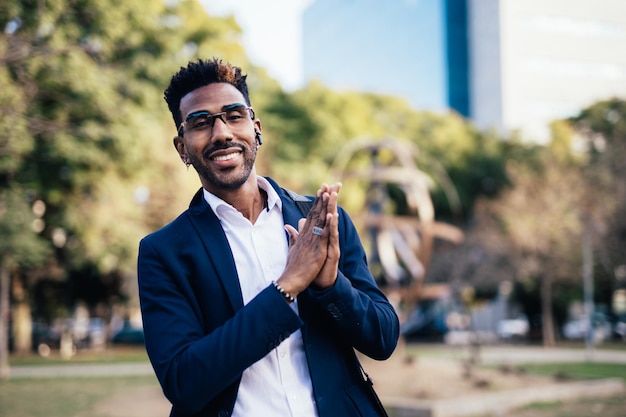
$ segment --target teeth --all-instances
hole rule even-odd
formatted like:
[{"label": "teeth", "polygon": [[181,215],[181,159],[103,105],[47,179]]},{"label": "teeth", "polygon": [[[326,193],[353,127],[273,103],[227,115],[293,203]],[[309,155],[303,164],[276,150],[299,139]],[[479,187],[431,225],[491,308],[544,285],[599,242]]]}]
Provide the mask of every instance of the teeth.
[{"label": "teeth", "polygon": [[238,152],[234,152],[232,153],[220,156],[213,157],[212,159],[216,161],[224,161],[229,160],[235,158],[238,154]]}]

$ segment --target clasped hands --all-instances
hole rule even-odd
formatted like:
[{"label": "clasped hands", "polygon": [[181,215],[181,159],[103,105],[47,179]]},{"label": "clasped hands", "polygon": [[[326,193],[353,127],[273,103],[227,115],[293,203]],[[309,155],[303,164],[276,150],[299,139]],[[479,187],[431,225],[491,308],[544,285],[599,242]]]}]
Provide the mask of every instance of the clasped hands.
[{"label": "clasped hands", "polygon": [[338,219],[337,198],[342,184],[338,182],[331,186],[323,183],[317,192],[315,200],[311,209],[306,218],[300,219],[297,231],[292,225],[284,225],[289,237],[289,249],[285,269],[277,282],[287,292],[294,297],[311,285],[319,289],[327,288],[333,285],[336,279],[340,254],[338,226]]}]

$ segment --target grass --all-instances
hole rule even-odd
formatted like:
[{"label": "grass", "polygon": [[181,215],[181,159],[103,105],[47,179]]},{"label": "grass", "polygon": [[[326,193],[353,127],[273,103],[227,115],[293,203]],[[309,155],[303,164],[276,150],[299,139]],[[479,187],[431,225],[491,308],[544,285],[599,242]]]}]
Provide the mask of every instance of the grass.
[{"label": "grass", "polygon": [[93,409],[96,403],[121,392],[144,387],[158,387],[155,377],[96,378],[61,378],[52,380],[48,379],[20,379],[5,381],[0,381],[0,416],[23,417],[97,417]]},{"label": "grass", "polygon": [[[6,381],[0,381],[0,416],[23,417],[98,417],[94,409],[95,404],[117,394],[143,388],[159,389],[155,376],[137,376],[135,377],[107,377],[95,378],[67,377],[52,379],[46,378],[40,379],[16,378]],[[79,350],[70,360],[61,358],[57,351],[48,357],[42,357],[35,354],[26,356],[11,356],[10,366],[39,366],[102,363],[148,363],[148,358],[144,347],[131,347],[115,346],[102,351]]]},{"label": "grass", "polygon": [[[592,417],[596,416],[601,417],[624,417],[626,408],[626,399],[623,395],[614,397],[602,398],[590,398],[567,402],[536,403],[523,408],[512,410],[501,415],[508,417]],[[494,415],[476,416],[479,417],[491,417]]]},{"label": "grass", "polygon": [[532,364],[524,365],[523,369],[530,373],[545,375],[551,375],[559,378],[568,379],[574,379],[578,380],[583,379],[620,378],[626,382],[626,364],[601,363],[589,362],[581,363],[566,363],[544,364]]},{"label": "grass", "polygon": [[[624,417],[626,413],[626,396],[620,395],[606,398],[588,398],[564,402],[560,401],[535,403],[519,409],[507,411],[503,416],[510,417],[591,417],[595,416],[610,417]],[[530,374],[553,376],[561,379],[572,380],[612,378],[620,378],[626,382],[626,364],[586,362],[569,363],[524,364],[516,366]],[[467,348],[447,347],[426,344],[414,345],[408,344],[407,349],[407,354],[416,356],[453,359],[467,358],[468,354]],[[619,342],[615,343],[606,343],[593,348],[599,350],[617,350],[622,351],[626,349],[626,343]],[[570,342],[559,344],[560,348],[585,350],[585,343]],[[493,417],[485,415],[480,417]]]},{"label": "grass", "polygon": [[[589,417],[593,416],[612,417],[624,417],[626,408],[626,396],[620,395],[606,398],[586,398],[568,402],[559,401],[553,402],[535,403],[525,407],[507,412],[506,417]],[[520,367],[530,374],[549,375],[563,379],[574,380],[612,378],[622,378],[626,383],[626,364],[583,362],[575,363],[527,364]]]},{"label": "grass", "polygon": [[143,346],[135,347],[115,346],[117,347],[111,347],[101,351],[85,350],[79,350],[76,355],[69,359],[62,359],[56,350],[48,357],[44,357],[34,354],[26,356],[12,356],[10,359],[10,366],[38,366],[80,363],[123,363],[148,362],[148,356]]},{"label": "grass", "polygon": [[[17,379],[6,381],[0,381],[0,416],[24,417],[106,417],[98,413],[96,405],[118,394],[146,388],[158,390],[158,383],[153,376],[129,377],[75,378],[41,379]],[[506,417],[589,417],[593,416],[614,417],[624,417],[626,408],[626,395],[608,398],[594,399],[583,399],[575,401],[542,403],[533,404],[521,409],[508,411]],[[45,366],[50,364],[99,363],[117,363],[148,362],[147,356],[143,347],[133,347],[125,348],[115,347],[102,352],[79,351],[77,355],[70,360],[64,360],[57,356],[43,358],[35,355],[26,357],[11,357],[11,366]],[[531,374],[550,375],[572,380],[594,378],[622,378],[626,383],[626,364],[614,364],[587,362],[579,363],[527,364],[522,366],[525,371]],[[425,345],[413,346],[408,344],[406,353],[424,356],[444,358],[456,358],[467,355],[463,350],[442,347],[441,345]]]}]

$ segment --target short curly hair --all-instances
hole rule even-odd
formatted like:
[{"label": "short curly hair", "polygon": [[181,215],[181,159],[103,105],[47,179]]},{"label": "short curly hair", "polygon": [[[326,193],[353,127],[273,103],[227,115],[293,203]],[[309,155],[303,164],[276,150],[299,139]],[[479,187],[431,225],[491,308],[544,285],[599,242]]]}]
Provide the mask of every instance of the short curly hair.
[{"label": "short curly hair", "polygon": [[242,74],[241,68],[215,57],[209,60],[205,60],[199,59],[195,62],[189,62],[187,67],[181,67],[179,71],[172,76],[169,86],[164,92],[164,98],[167,103],[175,123],[176,129],[182,122],[182,117],[180,111],[180,102],[183,97],[190,92],[198,88],[214,83],[219,83],[221,82],[231,84],[241,92],[248,106],[251,105],[246,81],[247,75]]}]

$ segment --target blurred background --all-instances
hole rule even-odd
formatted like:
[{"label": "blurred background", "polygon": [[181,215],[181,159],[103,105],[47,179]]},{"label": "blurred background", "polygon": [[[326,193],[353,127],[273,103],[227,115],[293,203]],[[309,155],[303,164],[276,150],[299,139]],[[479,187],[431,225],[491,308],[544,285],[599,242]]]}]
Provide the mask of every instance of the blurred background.
[{"label": "blurred background", "polygon": [[554,346],[573,339],[591,345],[608,342],[623,343],[626,337],[626,5],[622,0],[387,0],[228,1],[195,0],[4,0],[0,5],[0,303],[0,357],[4,376],[8,376],[8,358],[31,355],[73,357],[82,350],[106,349],[115,344],[143,344],[135,268],[139,238],[166,224],[186,208],[199,183],[194,171],[187,171],[170,143],[176,131],[162,96],[172,74],[191,60],[219,56],[247,71],[252,103],[263,124],[264,143],[257,161],[257,171],[300,193],[312,194],[321,182],[344,181],[340,200],[359,228],[376,279],[398,308],[406,341],[441,341],[452,344],[514,342]]}]

